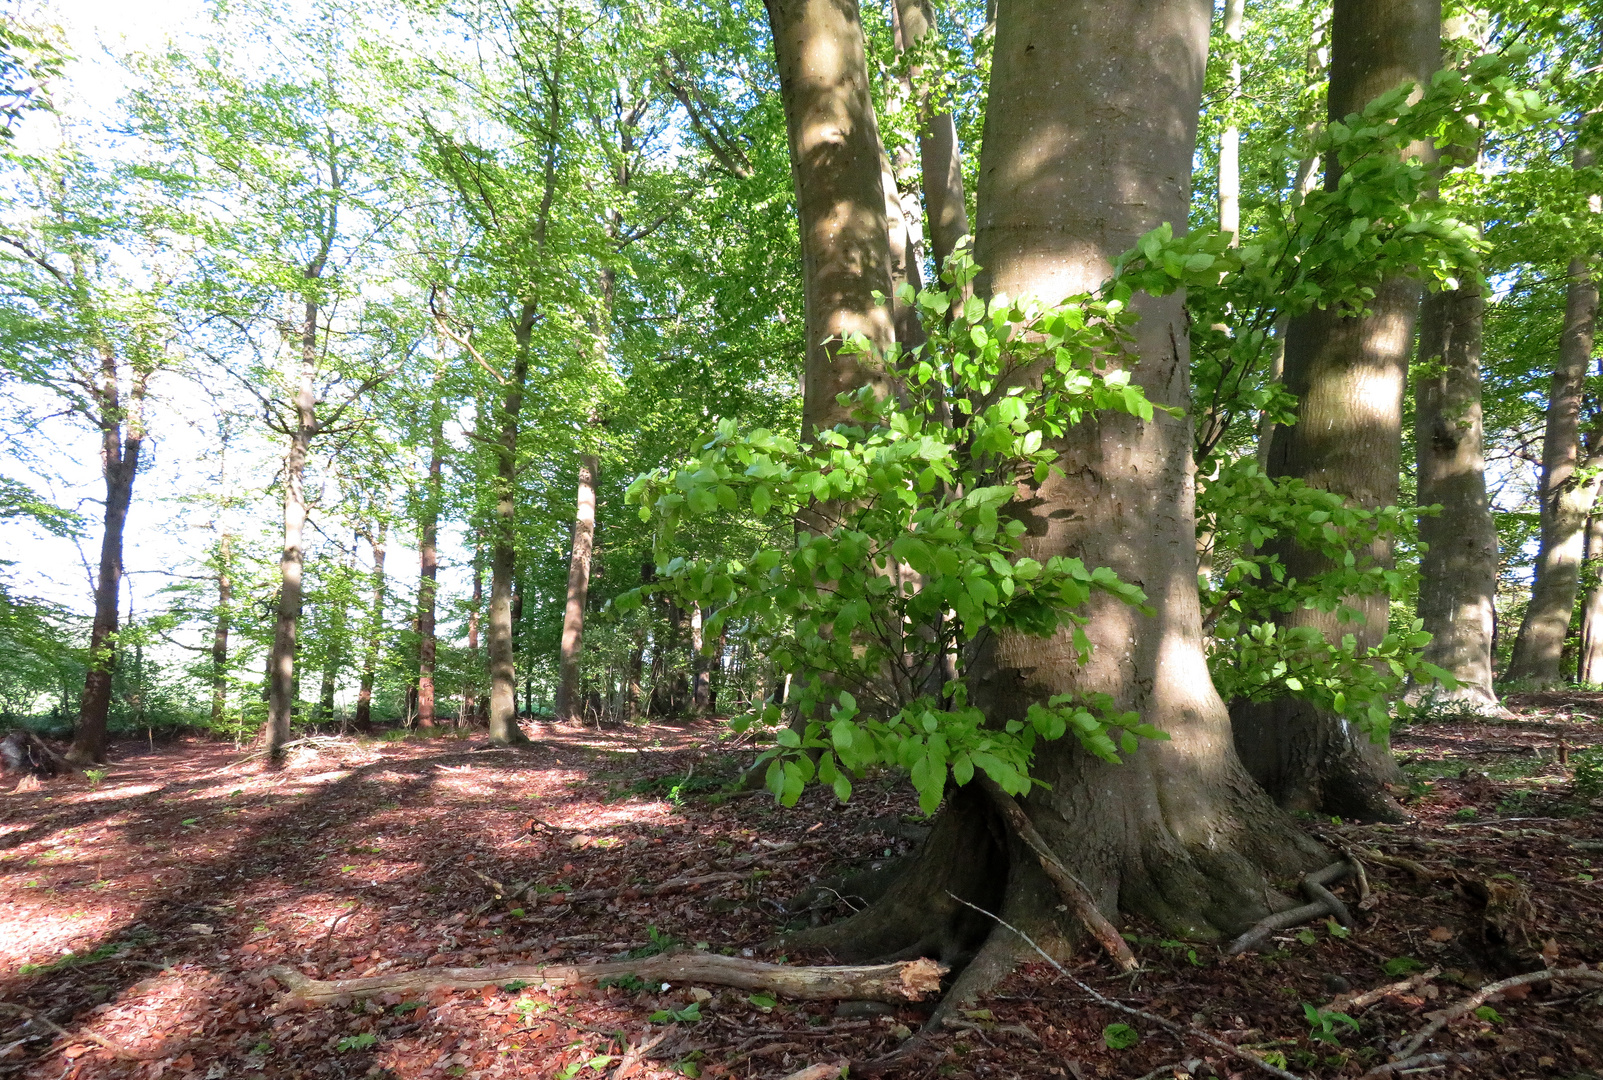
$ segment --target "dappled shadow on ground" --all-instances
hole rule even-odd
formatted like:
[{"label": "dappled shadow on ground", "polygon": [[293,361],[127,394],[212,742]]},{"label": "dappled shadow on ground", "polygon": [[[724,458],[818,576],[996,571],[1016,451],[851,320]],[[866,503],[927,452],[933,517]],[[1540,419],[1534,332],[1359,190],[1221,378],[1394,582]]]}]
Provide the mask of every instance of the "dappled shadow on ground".
[{"label": "dappled shadow on ground", "polygon": [[[812,1061],[867,1060],[897,1047],[923,1016],[916,1008],[883,1013],[772,1001],[714,988],[447,991],[312,1010],[288,1009],[264,968],[284,962],[323,979],[435,966],[600,959],[669,942],[774,958],[762,945],[785,921],[779,903],[821,874],[906,852],[911,795],[890,776],[864,783],[845,809],[819,791],[783,812],[764,794],[721,801],[707,797],[744,757],[719,744],[715,725],[613,730],[543,727],[530,747],[498,748],[451,738],[391,744],[328,740],[275,773],[219,744],[190,743],[119,757],[99,784],[56,780],[37,792],[0,798],[0,1079],[144,1078],[613,1076],[626,1050],[663,1035],[630,1076],[779,1077]],[[1545,962],[1603,961],[1602,900],[1590,870],[1603,821],[1574,795],[1563,756],[1603,737],[1583,710],[1540,703],[1517,725],[1415,725],[1395,740],[1411,774],[1411,825],[1378,828],[1309,821],[1329,839],[1392,861],[1367,866],[1374,894],[1348,937],[1321,925],[1281,934],[1268,954],[1225,959],[1214,944],[1167,941],[1131,924],[1146,971],[1124,980],[1089,955],[1076,972],[1108,994],[1286,1059],[1303,1076],[1357,1075],[1385,1059],[1384,1042],[1423,1025],[1425,1015],[1482,981]],[[1044,965],[1030,965],[893,1075],[1137,1077],[1162,1064],[1209,1056],[1152,1029],[1130,1048],[1111,1049],[1103,1028],[1130,1019],[1096,1007]],[[1603,1063],[1602,1010],[1570,990],[1539,986],[1525,998],[1448,1028],[1430,1048],[1489,1052],[1476,1076],[1574,1076]],[[1415,963],[1443,968],[1433,982],[1355,1011],[1360,1028],[1329,1044],[1313,1040],[1302,1005],[1327,1006],[1343,992],[1389,983]],[[661,881],[733,869],[706,889],[641,896]],[[564,889],[622,889],[594,904],[562,903]],[[494,885],[533,886],[527,899],[497,900]],[[699,1022],[668,1018],[702,997]],[[1246,1074],[1215,1054],[1218,1075]]]}]

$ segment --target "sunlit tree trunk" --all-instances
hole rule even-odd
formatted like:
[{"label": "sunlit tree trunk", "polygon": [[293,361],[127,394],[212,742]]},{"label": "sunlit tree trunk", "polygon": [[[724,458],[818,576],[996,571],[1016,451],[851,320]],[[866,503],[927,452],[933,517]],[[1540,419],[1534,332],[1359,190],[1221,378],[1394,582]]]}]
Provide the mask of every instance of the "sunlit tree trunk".
[{"label": "sunlit tree trunk", "polygon": [[353,722],[360,728],[371,724],[372,701],[378,662],[385,628],[384,613],[387,590],[387,579],[385,574],[386,544],[388,522],[381,517],[374,528],[367,534],[373,563],[371,601],[369,613],[368,632]]},{"label": "sunlit tree trunk", "polygon": [[[945,102],[932,102],[926,95],[916,102],[921,122],[919,141],[921,182],[931,257],[938,275],[960,239],[970,234],[961,164],[961,151],[952,113]],[[894,0],[896,46],[900,52],[913,47],[936,29],[934,9],[929,0]],[[916,83],[918,71],[915,67],[910,82]]]},{"label": "sunlit tree trunk", "polygon": [[483,561],[481,548],[475,548],[473,564],[473,583],[467,622],[468,654],[467,659],[467,670],[464,680],[462,707],[460,722],[463,726],[475,726],[482,718],[480,714],[478,673],[480,669],[480,622],[483,599]]},{"label": "sunlit tree trunk", "polygon": [[[1238,120],[1232,112],[1221,133],[1218,160],[1218,211],[1220,232],[1233,234],[1232,245],[1239,245],[1241,180],[1240,175],[1240,157],[1241,135]],[[1224,35],[1233,45],[1238,47],[1243,37],[1245,0],[1226,0],[1221,22]],[[1239,55],[1231,55],[1226,109],[1234,110],[1240,107],[1242,92],[1242,69]]]},{"label": "sunlit tree trunk", "polygon": [[582,655],[582,637],[591,566],[596,517],[595,486],[599,469],[599,458],[592,454],[581,454],[577,485],[577,509],[572,538],[560,650],[559,683],[554,711],[556,721],[565,722],[579,719],[583,709],[580,691],[580,670]]},{"label": "sunlit tree trunk", "polygon": [[[1537,687],[1552,687],[1562,682],[1561,660],[1578,589],[1586,520],[1596,500],[1599,478],[1583,466],[1580,418],[1594,346],[1599,299],[1595,257],[1585,256],[1570,260],[1564,324],[1548,400],[1539,491],[1541,533],[1531,597],[1512,652],[1506,679],[1526,681]],[[1595,164],[1595,151],[1588,147],[1577,147],[1573,160],[1578,170]]]},{"label": "sunlit tree trunk", "polygon": [[1582,606],[1577,681],[1590,686],[1603,685],[1603,579],[1598,579],[1599,568],[1603,563],[1603,516],[1593,515],[1588,522],[1587,531],[1586,556],[1592,580],[1586,591]]},{"label": "sunlit tree trunk", "polygon": [[701,715],[707,711],[710,682],[710,662],[705,650],[703,612],[700,604],[693,604],[690,609],[690,635],[692,666],[691,707],[694,714]]},{"label": "sunlit tree trunk", "polygon": [[[1183,936],[1213,936],[1260,918],[1270,900],[1266,870],[1279,877],[1307,864],[1313,853],[1292,825],[1252,783],[1230,749],[1228,715],[1207,674],[1195,570],[1190,423],[1161,414],[1151,423],[1106,413],[1071,428],[1058,443],[1062,472],[1021,489],[1013,508],[1028,526],[1023,553],[1037,559],[1073,555],[1145,588],[1152,614],[1112,601],[1094,600],[1083,609],[1095,653],[1082,667],[1066,631],[1046,640],[1004,633],[968,673],[973,699],[996,721],[1022,716],[1028,705],[1059,693],[1104,693],[1170,734],[1171,741],[1146,743],[1117,767],[1091,757],[1071,738],[1038,745],[1033,772],[1051,785],[1032,789],[1026,810],[1065,864],[1087,884],[1102,907],[1137,912]],[[1184,229],[1211,14],[1209,0],[1145,0],[1113,6],[1096,0],[1000,0],[976,224],[976,250],[994,291],[1052,301],[1097,288],[1142,234],[1166,221]],[[953,987],[948,1001],[961,1001],[1004,975],[1021,948],[1016,937],[958,903],[954,895],[1005,918],[1047,947],[1063,950],[1079,933],[1034,860],[1023,853],[974,787],[952,788],[922,853],[877,904],[843,922],[799,938],[831,947],[837,956],[978,954]],[[1185,406],[1189,395],[1184,298],[1141,299],[1133,376],[1160,405]]]},{"label": "sunlit tree trunk", "polygon": [[[318,432],[316,387],[319,305],[314,297],[306,299],[300,346],[299,380],[294,400],[295,425],[291,433],[283,474],[283,547],[280,560],[281,582],[271,651],[267,726],[265,730],[265,746],[270,761],[282,760],[284,744],[288,742],[295,697],[295,664],[299,615],[302,607],[302,580],[304,560],[304,535],[308,512],[303,478],[311,443]],[[305,277],[315,280],[321,273],[321,261],[309,268]]]},{"label": "sunlit tree trunk", "polygon": [[[880,137],[870,93],[859,9],[853,0],[765,0],[772,30],[800,221],[805,303],[806,343],[803,434],[828,428],[845,418],[836,396],[872,384],[881,394],[888,388],[878,360],[895,339],[890,312],[873,297],[892,293]],[[852,334],[863,334],[872,350],[871,356],[841,354],[840,341]]]},{"label": "sunlit tree trunk", "polygon": [[516,354],[512,373],[503,388],[504,394],[499,410],[499,436],[494,445],[496,472],[492,483],[496,501],[491,531],[491,581],[487,617],[485,621],[490,681],[489,727],[491,740],[502,744],[527,741],[517,722],[517,690],[515,658],[513,595],[517,553],[516,540],[516,471],[520,418],[530,363],[531,339],[538,311],[533,301],[525,301],[515,327]]},{"label": "sunlit tree trunk", "polygon": [[[1402,405],[1421,294],[1419,283],[1396,275],[1380,284],[1366,317],[1350,317],[1319,309],[1290,321],[1285,345],[1284,382],[1299,401],[1296,424],[1274,429],[1266,464],[1271,475],[1295,477],[1343,496],[1351,505],[1371,509],[1397,504],[1401,469]],[[1344,718],[1288,696],[1269,703],[1233,703],[1236,745],[1252,774],[1283,807],[1372,820],[1401,814],[1384,786],[1402,777],[1385,742],[1373,741]],[[1333,10],[1329,115],[1334,120],[1362,110],[1369,101],[1404,84],[1426,87],[1440,60],[1440,0],[1336,0]],[[1362,616],[1361,624],[1340,623],[1334,613],[1302,608],[1284,617],[1287,626],[1313,626],[1334,642],[1351,632],[1362,649],[1375,646],[1387,632],[1389,599],[1383,594],[1348,598],[1347,605]],[[1275,546],[1290,574],[1303,579],[1329,568],[1323,558],[1287,542]],[[1391,542],[1383,539],[1359,555],[1385,567],[1392,564]],[[1339,180],[1339,165],[1327,160],[1326,187],[1334,188]],[[1411,147],[1409,154],[1430,157],[1431,147]]]},{"label": "sunlit tree trunk", "polygon": [[136,374],[124,402],[116,354],[109,343],[99,344],[100,364],[99,377],[94,395],[102,438],[101,463],[105,492],[102,541],[94,594],[95,606],[88,652],[88,667],[69,759],[80,765],[105,761],[107,745],[107,723],[116,663],[123,539],[144,437],[143,416],[145,376]]}]

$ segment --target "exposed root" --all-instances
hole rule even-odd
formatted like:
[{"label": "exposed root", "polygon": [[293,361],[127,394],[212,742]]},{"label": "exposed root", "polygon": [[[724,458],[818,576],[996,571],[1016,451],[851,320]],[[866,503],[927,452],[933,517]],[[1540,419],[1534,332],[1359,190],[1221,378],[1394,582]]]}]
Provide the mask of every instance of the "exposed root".
[{"label": "exposed root", "polygon": [[1352,993],[1339,996],[1332,1001],[1329,1009],[1341,1011],[1363,1008],[1374,1004],[1387,997],[1412,993],[1441,974],[1441,967],[1432,967],[1427,970],[1395,983],[1373,989],[1360,993]]},{"label": "exposed root", "polygon": [[517,982],[535,988],[595,984],[604,979],[634,977],[647,981],[690,982],[766,991],[783,997],[806,1000],[870,1000],[894,1002],[915,1001],[939,990],[946,967],[929,959],[870,966],[796,966],[772,964],[699,952],[690,952],[588,965],[527,964],[477,968],[435,968],[343,980],[315,980],[289,967],[275,966],[265,971],[286,988],[286,997],[311,1005],[324,1005],[347,999],[397,993],[474,989]]},{"label": "exposed root", "polygon": [[1311,903],[1302,906],[1271,914],[1234,941],[1227,950],[1227,955],[1235,955],[1260,947],[1272,933],[1322,917],[1335,917],[1343,926],[1351,928],[1353,921],[1344,904],[1324,887],[1350,876],[1353,866],[1346,862],[1338,862],[1305,875],[1301,884]]},{"label": "exposed root", "polygon": [[1448,1064],[1459,1064],[1470,1065],[1477,1064],[1486,1058],[1484,1054],[1478,1051],[1446,1052],[1416,1055],[1380,1066],[1365,1073],[1359,1080],[1376,1080],[1380,1078],[1394,1076],[1416,1069],[1423,1070],[1433,1067]]},{"label": "exposed root", "polygon": [[[1107,997],[1074,976],[1055,959],[1019,929],[992,913],[975,908],[1018,937],[1044,959],[1060,974],[1101,1005],[1160,1026],[1180,1038],[1193,1038],[1283,1080],[1301,1080],[1296,1075],[1272,1065],[1244,1050],[1207,1033],[1192,1025],[1178,1023]],[[1603,977],[1603,972],[1593,973]]]},{"label": "exposed root", "polygon": [[1089,891],[1082,882],[1068,871],[1052,852],[1017,802],[986,775],[978,774],[976,780],[1019,838],[1037,858],[1043,870],[1078,919],[1122,970],[1128,972],[1136,969],[1139,965],[1124,938],[1098,909]]}]

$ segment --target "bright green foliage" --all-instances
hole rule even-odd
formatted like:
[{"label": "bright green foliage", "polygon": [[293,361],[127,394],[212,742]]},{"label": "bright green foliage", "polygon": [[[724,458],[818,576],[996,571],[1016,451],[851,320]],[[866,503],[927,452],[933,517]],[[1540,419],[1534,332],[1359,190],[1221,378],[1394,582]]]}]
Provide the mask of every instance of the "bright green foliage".
[{"label": "bright green foliage", "polygon": [[1114,1050],[1122,1050],[1131,1048],[1138,1044],[1140,1040],[1139,1032],[1128,1024],[1120,1023],[1105,1025],[1102,1033],[1104,1042],[1107,1047]]},{"label": "bright green foliage", "polygon": [[1340,1043],[1340,1028],[1344,1026],[1355,1032],[1360,1031],[1358,1022],[1350,1016],[1342,1012],[1323,1010],[1311,1004],[1303,1003],[1304,1015],[1310,1026],[1309,1038],[1315,1041],[1336,1044]]},{"label": "bright green foliage", "polygon": [[[1051,309],[998,296],[989,303],[963,293],[976,268],[960,253],[947,289],[926,289],[915,298],[933,329],[926,347],[887,359],[905,388],[904,399],[875,400],[867,390],[844,396],[855,417],[807,444],[761,429],[743,435],[726,419],[691,462],[641,475],[629,488],[643,518],[658,520],[663,551],[683,520],[727,514],[777,515],[801,523],[789,545],[761,547],[747,559],[664,557],[656,590],[717,609],[706,632],[730,622],[772,642],[766,650],[780,669],[800,677],[803,730],[782,729],[768,759],[767,786],[787,805],[815,778],[849,797],[849,774],[880,763],[907,769],[928,813],[940,802],[948,776],[963,785],[979,768],[1010,793],[1025,793],[1034,742],[1073,733],[1087,750],[1111,761],[1159,732],[1105,698],[1052,697],[998,726],[967,702],[964,684],[941,680],[943,659],[957,652],[961,671],[987,635],[1007,631],[1045,636],[1068,624],[1083,657],[1090,649],[1075,611],[1097,591],[1138,606],[1146,597],[1105,567],[1087,568],[1079,559],[1055,557],[1044,563],[1017,555],[1025,525],[1007,514],[1019,481],[1045,479],[1056,455],[1045,442],[1096,411],[1115,409],[1150,421],[1155,410],[1126,372],[1100,361],[1120,350],[1131,317],[1123,303],[1080,297]],[[772,704],[742,723],[777,724],[781,710]],[[1018,373],[1035,365],[1041,382],[1024,382]],[[639,605],[643,590],[619,601],[621,609]]]}]

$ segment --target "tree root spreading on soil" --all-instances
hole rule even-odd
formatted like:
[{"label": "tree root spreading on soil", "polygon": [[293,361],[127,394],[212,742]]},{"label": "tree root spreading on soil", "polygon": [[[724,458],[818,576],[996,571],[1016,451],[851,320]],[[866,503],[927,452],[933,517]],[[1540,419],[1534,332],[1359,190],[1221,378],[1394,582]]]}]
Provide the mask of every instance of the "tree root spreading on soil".
[{"label": "tree root spreading on soil", "polygon": [[1140,966],[1122,935],[1098,909],[1088,889],[1058,860],[1016,800],[982,772],[975,775],[981,787],[1017,835],[1036,857],[1043,870],[1079,920],[1123,971],[1135,971]]},{"label": "tree root spreading on soil", "polygon": [[871,1000],[891,1002],[917,1001],[938,990],[948,968],[930,959],[866,966],[799,966],[775,964],[699,952],[679,952],[638,959],[583,965],[529,964],[476,968],[435,968],[343,980],[316,980],[281,964],[264,971],[286,988],[286,997],[310,1005],[326,1005],[340,1000],[392,993],[463,990],[518,983],[534,988],[593,984],[609,978],[623,979],[632,976],[646,981],[719,985],[754,991],[762,990],[787,998],[806,1000]]},{"label": "tree root spreading on soil", "polygon": [[1252,1054],[1205,1032],[1192,1025],[1179,1023],[1128,1005],[1107,997],[1074,976],[1023,932],[993,913],[954,896],[954,900],[984,914],[1019,937],[1060,974],[1101,1005],[1160,1026],[1178,1038],[1190,1038],[1195,1039],[1282,1080],[1302,1080],[1295,1074],[1272,1065]]},{"label": "tree root spreading on soil", "polygon": [[1403,1058],[1408,1058],[1416,1054],[1421,1047],[1448,1024],[1478,1008],[1495,995],[1513,987],[1558,979],[1575,979],[1585,981],[1603,983],[1603,972],[1583,966],[1569,969],[1548,969],[1512,977],[1486,985],[1467,998],[1436,1015],[1434,1019],[1411,1038],[1397,1040],[1392,1046],[1393,1052]]},{"label": "tree root spreading on soil", "polygon": [[1235,940],[1225,952],[1231,956],[1260,947],[1274,932],[1296,926],[1320,917],[1333,917],[1350,930],[1354,923],[1344,904],[1331,893],[1326,886],[1338,882],[1351,875],[1354,866],[1350,863],[1341,861],[1304,875],[1301,886],[1311,903],[1270,915]]},{"label": "tree root spreading on soil", "polygon": [[1345,1010],[1363,1008],[1376,1003],[1387,997],[1411,993],[1441,974],[1440,966],[1433,966],[1427,970],[1395,983],[1362,992],[1339,996],[1332,1001],[1329,1008],[1335,1010]]}]

